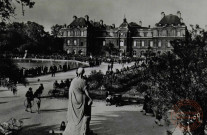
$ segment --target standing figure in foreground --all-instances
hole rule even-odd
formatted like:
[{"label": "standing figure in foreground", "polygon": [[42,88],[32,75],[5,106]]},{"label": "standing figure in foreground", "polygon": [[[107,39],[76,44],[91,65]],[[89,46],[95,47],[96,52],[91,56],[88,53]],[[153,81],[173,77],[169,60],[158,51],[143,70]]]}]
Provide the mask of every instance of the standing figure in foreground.
[{"label": "standing figure in foreground", "polygon": [[90,131],[89,126],[90,122],[91,110],[92,100],[90,96],[89,95],[86,83],[86,81],[83,77],[84,72],[85,72],[83,68],[79,68],[77,71],[77,77],[72,80],[69,90],[69,99],[67,117],[68,123],[64,132],[63,131],[63,135],[87,135],[91,134]]}]

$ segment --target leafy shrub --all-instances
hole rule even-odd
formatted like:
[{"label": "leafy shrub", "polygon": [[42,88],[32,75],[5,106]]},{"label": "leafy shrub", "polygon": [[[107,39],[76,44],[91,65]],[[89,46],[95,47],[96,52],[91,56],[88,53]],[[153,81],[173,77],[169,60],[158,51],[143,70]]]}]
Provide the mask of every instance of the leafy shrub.
[{"label": "leafy shrub", "polygon": [[100,69],[98,72],[96,70],[92,70],[94,71],[91,71],[91,73],[88,78],[89,84],[91,89],[95,89],[99,87],[103,84],[103,80],[104,76],[102,72],[101,71]]}]

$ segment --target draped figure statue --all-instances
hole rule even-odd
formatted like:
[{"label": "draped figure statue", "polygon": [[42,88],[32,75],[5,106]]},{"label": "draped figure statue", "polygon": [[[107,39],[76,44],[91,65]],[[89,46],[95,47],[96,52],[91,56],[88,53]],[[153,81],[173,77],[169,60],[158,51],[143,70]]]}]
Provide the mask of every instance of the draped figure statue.
[{"label": "draped figure statue", "polygon": [[63,135],[88,135],[90,134],[90,130],[89,127],[91,111],[90,112],[92,101],[92,100],[89,95],[87,88],[86,81],[87,80],[83,79],[84,70],[83,68],[79,68],[77,71],[77,77],[72,80],[69,90],[69,95],[68,108],[67,117],[68,123],[64,132],[63,131]]}]

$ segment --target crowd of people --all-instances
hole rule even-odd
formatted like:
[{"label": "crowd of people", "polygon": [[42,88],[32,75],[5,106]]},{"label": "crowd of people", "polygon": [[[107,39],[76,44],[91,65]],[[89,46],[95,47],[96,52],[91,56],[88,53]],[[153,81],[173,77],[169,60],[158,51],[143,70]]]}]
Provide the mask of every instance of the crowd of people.
[{"label": "crowd of people", "polygon": [[[84,120],[80,123],[88,126],[88,121],[90,121],[90,117],[91,113],[90,111],[90,107],[92,103],[92,99],[86,89],[86,82],[84,78],[84,69],[80,68],[77,71],[77,77],[73,79],[66,79],[65,81],[61,80],[61,82],[55,81],[53,85],[53,89],[59,89],[65,88],[69,89],[69,108],[74,105],[76,106],[82,103],[84,106],[75,110],[69,109],[68,113],[72,114],[76,112],[70,112],[73,111],[79,112],[84,111],[85,114],[78,114],[78,120]],[[119,58],[115,59],[101,58],[90,58],[86,59],[89,63],[89,67],[97,66],[101,64],[101,62],[108,62],[108,69],[104,77],[104,82],[107,86],[111,86],[115,84],[125,86],[125,88],[129,86],[133,86],[133,83],[139,79],[139,75],[144,73],[141,72],[143,67],[146,66],[144,63],[141,65],[136,61],[134,65],[130,67],[124,67],[120,70],[113,71],[115,61],[120,64],[123,63],[128,63],[132,61],[132,59],[124,59],[120,60]],[[34,68],[26,69],[24,68],[20,69],[20,74],[25,77],[32,76],[38,76],[48,74],[50,73],[53,78],[57,72],[65,72],[71,69],[69,65],[65,64],[63,65],[53,65],[49,67],[45,66],[39,66]],[[40,84],[39,88],[33,93],[31,86],[25,95],[27,100],[26,111],[33,112],[32,107],[32,102],[37,99],[36,103],[38,108],[38,113],[40,113],[41,98],[44,88],[43,84]],[[144,103],[143,108],[144,114],[150,113],[155,114],[156,118],[156,123],[161,126],[160,120],[162,119],[162,109],[158,106],[155,113],[151,106],[152,98],[148,91],[144,97]],[[68,134],[70,132],[77,132],[75,129],[79,128],[83,125],[76,125],[76,126],[68,124],[67,126],[63,126],[66,128],[64,134]],[[85,99],[75,99],[79,101],[75,103],[70,97],[83,95]],[[110,94],[108,94],[106,98],[107,102],[111,100]],[[89,132],[91,128],[87,127],[85,132]],[[68,115],[70,121],[75,120]],[[74,128],[74,131],[69,131],[70,128]],[[36,56],[36,58],[43,58],[42,56]],[[89,116],[85,119],[84,116]],[[0,85],[4,85],[2,82]],[[87,106],[89,108],[83,108]],[[59,58],[64,58],[60,56]],[[46,58],[48,57],[43,57]]]},{"label": "crowd of people", "polygon": [[59,84],[57,80],[54,82],[53,87],[54,89],[63,88],[69,88],[71,83],[72,79],[66,79],[65,81],[61,80],[61,81]]},{"label": "crowd of people", "polygon": [[69,70],[71,70],[70,65],[65,64],[63,65],[57,65],[59,66],[53,65],[49,67],[47,66],[38,66],[34,68],[34,67],[27,69],[22,67],[19,72],[21,73],[19,74],[25,77],[31,77],[43,75],[50,74],[53,76],[51,77],[55,77],[55,74],[58,72],[65,72]]}]

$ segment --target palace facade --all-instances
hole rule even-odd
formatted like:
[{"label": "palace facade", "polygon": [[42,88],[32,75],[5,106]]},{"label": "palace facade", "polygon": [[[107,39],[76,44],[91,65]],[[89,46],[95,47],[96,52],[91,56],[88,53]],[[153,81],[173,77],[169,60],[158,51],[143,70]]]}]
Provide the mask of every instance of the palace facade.
[{"label": "palace facade", "polygon": [[159,54],[172,50],[172,45],[171,47],[170,41],[177,39],[185,39],[186,31],[187,33],[187,28],[181,17],[180,11],[178,11],[176,15],[171,14],[167,15],[163,12],[161,14],[161,20],[152,27],[149,26],[147,27],[142,26],[142,21],[137,22],[128,22],[126,18],[124,18],[122,23],[116,28],[114,24],[110,25],[104,24],[102,19],[98,22],[90,21],[88,14],[84,17],[77,18],[76,16],[73,17],[73,21],[67,26],[61,29],[59,37],[64,38],[64,43],[63,48],[68,54],[70,53],[84,55],[100,55],[102,51],[103,47],[109,44],[113,45],[119,51],[120,55],[124,55],[136,57],[140,57],[143,54],[150,48],[154,53]]}]

